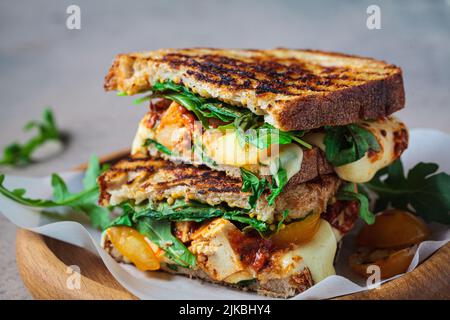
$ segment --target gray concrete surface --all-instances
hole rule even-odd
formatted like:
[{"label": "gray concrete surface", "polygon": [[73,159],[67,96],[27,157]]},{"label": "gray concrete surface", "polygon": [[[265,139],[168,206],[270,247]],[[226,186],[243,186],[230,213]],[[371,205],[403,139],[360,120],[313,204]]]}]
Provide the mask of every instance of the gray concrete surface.
[{"label": "gray concrete surface", "polygon": [[[22,169],[0,168],[2,172],[21,175],[38,176],[68,169],[86,160],[92,153],[104,154],[129,146],[139,119],[145,112],[144,107],[131,105],[129,98],[104,93],[102,86],[103,78],[115,54],[122,52],[171,47],[205,46],[224,47],[269,48],[278,46],[330,50],[377,57],[403,67],[407,97],[407,108],[398,115],[411,127],[433,127],[450,133],[449,123],[450,109],[450,1],[309,1],[210,1],[80,1],[10,1],[0,0],[0,148],[13,141],[27,138],[20,128],[30,119],[39,118],[44,105],[52,105],[61,128],[70,134],[71,142],[64,152],[44,162]],[[15,227],[0,215],[0,299],[30,299],[16,271],[14,248]],[[66,9],[71,3],[81,6],[81,30],[68,30],[65,25]],[[382,30],[368,30],[366,26],[366,9],[372,3],[381,7]]]}]

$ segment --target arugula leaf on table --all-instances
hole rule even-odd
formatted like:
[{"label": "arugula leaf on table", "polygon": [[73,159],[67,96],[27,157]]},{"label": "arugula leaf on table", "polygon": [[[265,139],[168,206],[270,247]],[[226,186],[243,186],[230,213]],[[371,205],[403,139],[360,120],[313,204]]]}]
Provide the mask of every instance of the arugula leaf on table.
[{"label": "arugula leaf on table", "polygon": [[7,146],[3,151],[3,156],[0,160],[0,165],[10,165],[17,166],[26,165],[32,162],[31,158],[34,151],[46,142],[52,140],[60,140],[61,136],[56,125],[53,114],[50,108],[46,108],[43,113],[41,122],[35,121],[31,121],[25,125],[24,130],[29,131],[33,129],[37,129],[37,134],[31,138],[26,142],[22,144],[15,142]]},{"label": "arugula leaf on table", "polygon": [[52,174],[51,179],[51,183],[53,191],[53,200],[43,199],[33,199],[25,197],[26,190],[22,189],[9,190],[5,188],[3,184],[4,180],[4,175],[0,175],[0,194],[20,204],[31,207],[41,208],[64,207],[69,207],[75,211],[84,213],[89,217],[93,227],[103,229],[110,224],[110,213],[108,209],[97,205],[99,194],[98,186],[95,182],[97,177],[102,172],[97,156],[92,156],[83,181],[84,186],[84,190],[77,193],[73,193],[69,191],[65,182],[58,174]]},{"label": "arugula leaf on table", "polygon": [[337,200],[355,201],[355,200],[359,202],[359,216],[368,224],[373,224],[375,221],[375,216],[369,209],[369,201],[366,195],[362,193],[355,192],[355,188],[354,184],[350,183],[346,183],[338,192],[336,195]]},{"label": "arugula leaf on table", "polygon": [[403,166],[401,160],[397,160],[390,166],[378,172],[370,182],[363,184],[364,187],[377,194],[375,206],[376,211],[380,211],[385,209],[389,206],[400,209],[411,210],[428,222],[433,221],[445,224],[450,224],[450,175],[444,172],[436,173],[439,167],[437,164],[420,162],[411,169],[405,178]]},{"label": "arugula leaf on table", "polygon": [[345,126],[341,126],[325,127],[325,137],[324,139],[326,159],[334,166],[340,166],[357,161],[363,157],[368,150],[378,151],[380,150],[380,146],[376,138],[372,132],[356,124],[350,124]]},{"label": "arugula leaf on table", "polygon": [[173,154],[172,153],[168,148],[156,141],[152,139],[148,138],[147,138],[144,144],[144,147],[151,146],[149,145],[153,145],[157,148],[156,149],[165,154],[169,155]]}]

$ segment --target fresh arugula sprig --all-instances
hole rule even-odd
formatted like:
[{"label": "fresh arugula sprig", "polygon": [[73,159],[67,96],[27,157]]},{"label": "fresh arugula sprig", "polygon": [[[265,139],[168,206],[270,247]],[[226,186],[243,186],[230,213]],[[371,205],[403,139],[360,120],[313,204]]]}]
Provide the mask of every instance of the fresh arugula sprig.
[{"label": "fresh arugula sprig", "polygon": [[143,214],[128,203],[126,203],[121,206],[123,210],[123,214],[111,222],[107,227],[107,228],[115,226],[127,226],[136,229],[137,231],[145,236],[159,247],[164,250],[167,257],[177,264],[183,267],[194,267],[196,264],[196,258],[179,239],[172,235],[171,222],[167,220],[157,220]]},{"label": "fresh arugula sprig", "polygon": [[147,138],[144,144],[144,147],[147,147],[151,145],[154,145],[156,149],[162,153],[166,154],[167,155],[171,155],[172,153],[168,148],[156,141],[152,139],[148,138]]},{"label": "fresh arugula sprig", "polygon": [[156,97],[160,97],[171,100],[176,102],[195,114],[195,115],[205,128],[209,129],[209,125],[208,118],[215,118],[225,122],[229,122],[249,111],[232,106],[214,99],[209,99],[198,96],[182,85],[177,84],[171,81],[157,82],[151,89],[152,93],[144,97],[135,100],[134,103],[138,104]]},{"label": "fresh arugula sprig", "polygon": [[271,182],[264,178],[260,178],[253,173],[243,168],[240,168],[242,180],[243,181],[241,190],[245,192],[251,192],[249,199],[249,204],[251,208],[255,208],[258,200],[267,189],[270,192],[266,199],[269,205],[274,205],[275,199],[281,192],[288,181],[287,176],[287,171],[283,168],[278,168],[278,170],[273,176]]},{"label": "fresh arugula sprig", "polygon": [[143,217],[147,217],[156,220],[181,221],[191,221],[200,222],[214,218],[221,217],[227,220],[237,221],[241,223],[246,224],[262,233],[268,231],[269,227],[266,223],[255,218],[248,217],[248,210],[235,210],[221,206],[212,206],[194,201],[189,201],[187,202],[181,199],[177,199],[171,206],[167,202],[163,202],[156,204],[150,203],[143,208],[137,209],[127,203],[123,205],[123,206],[128,214],[132,213],[132,220],[135,221]]},{"label": "fresh arugula sprig", "polygon": [[53,191],[53,200],[43,199],[35,199],[27,198],[25,189],[19,189],[9,190],[3,186],[4,179],[4,175],[0,175],[0,194],[20,204],[31,207],[40,208],[68,207],[77,212],[81,212],[85,214],[89,217],[93,227],[103,229],[110,223],[110,213],[108,209],[98,206],[99,190],[96,181],[97,177],[107,168],[101,168],[97,157],[92,155],[83,182],[83,190],[77,193],[73,193],[69,191],[67,186],[63,179],[57,174],[52,174],[51,179],[51,184]]},{"label": "fresh arugula sprig", "polygon": [[0,165],[8,165],[19,166],[26,165],[32,162],[32,155],[35,150],[46,142],[53,140],[60,140],[61,136],[56,125],[53,114],[50,108],[46,108],[43,112],[41,121],[31,121],[25,125],[24,130],[29,131],[33,129],[37,129],[37,134],[24,143],[23,144],[15,142],[7,146],[3,151],[3,156],[0,160]]},{"label": "fresh arugula sprig", "polygon": [[305,132],[303,131],[296,131],[284,132],[264,122],[264,118],[252,113],[248,110],[243,108],[239,108],[217,100],[204,98],[197,95],[184,86],[170,81],[156,83],[151,89],[152,93],[142,98],[135,100],[137,104],[156,97],[162,97],[176,102],[195,114],[197,118],[202,124],[204,128],[209,129],[208,117],[218,119],[227,124],[221,127],[223,129],[232,129],[237,131],[239,141],[243,144],[248,143],[252,144],[261,149],[267,148],[272,144],[286,144],[296,142],[309,149],[313,147],[301,139]]},{"label": "fresh arugula sprig", "polygon": [[359,217],[363,220],[368,224],[373,224],[375,221],[375,215],[370,211],[369,206],[369,201],[367,197],[364,193],[360,193],[356,192],[354,184],[350,183],[345,183],[341,188],[336,195],[337,200],[355,201],[359,201]]},{"label": "fresh arugula sprig", "polygon": [[326,159],[334,166],[340,166],[357,161],[363,157],[369,149],[377,152],[380,151],[380,146],[376,138],[371,131],[364,128],[356,124],[351,124],[343,126],[332,126],[334,127],[326,126],[325,129],[325,137],[324,139]]},{"label": "fresh arugula sprig", "polygon": [[236,210],[227,210],[218,206],[214,207],[194,201],[185,202],[184,200],[176,200],[174,204],[162,203],[155,205],[151,203],[142,208],[136,207],[128,203],[122,204],[123,214],[115,219],[109,226],[124,225],[135,228],[164,250],[169,258],[177,264],[184,267],[194,267],[196,262],[195,257],[185,246],[182,242],[172,235],[171,230],[171,221],[194,221],[199,222],[218,217],[239,222],[248,226],[260,232],[265,232],[269,230],[268,226],[265,222],[246,216],[247,212]]},{"label": "fresh arugula sprig", "polygon": [[203,163],[208,165],[212,167],[217,167],[217,162],[215,161],[207,155],[204,145],[201,143],[200,139],[194,138],[194,143],[192,144],[192,148],[193,154],[195,154],[197,158],[198,159]]},{"label": "fresh arugula sprig", "polygon": [[251,208],[255,208],[258,200],[264,192],[270,183],[264,178],[261,179],[251,172],[241,167],[240,169],[242,181],[242,185],[241,190],[245,192],[251,192],[251,194],[248,201]]},{"label": "fresh arugula sprig", "polygon": [[164,250],[166,255],[175,263],[183,267],[195,267],[196,263],[196,258],[186,247],[183,243],[172,234],[170,221],[159,221],[147,217],[143,217],[136,222],[136,227],[137,231],[144,235],[151,241]]},{"label": "fresh arugula sprig", "polygon": [[437,173],[439,166],[434,163],[425,163],[421,162],[416,165],[405,175],[401,160],[397,160],[390,166],[379,171],[371,181],[360,186],[375,193],[377,197],[375,204],[375,209],[377,212],[385,209],[389,206],[400,209],[404,209],[413,212],[428,222],[432,221],[450,225],[450,175],[443,172]]},{"label": "fresh arugula sprig", "polygon": [[232,125],[227,125],[221,128],[226,129],[232,128],[236,131],[239,142],[243,147],[247,143],[255,146],[260,149],[266,149],[273,144],[283,145],[295,142],[308,149],[312,149],[312,146],[300,138],[304,136],[305,131],[282,131],[265,122],[264,121],[263,117],[257,116],[251,113],[240,116],[235,119]]},{"label": "fresh arugula sprig", "polygon": [[165,251],[166,256],[177,264],[184,267],[191,267],[195,266],[196,260],[194,255],[187,249],[183,243],[173,236],[171,229],[171,221],[192,221],[199,222],[218,217],[239,222],[248,226],[260,232],[265,232],[269,229],[266,223],[250,217],[246,215],[247,211],[237,210],[231,210],[218,206],[213,207],[208,205],[193,201],[187,202],[178,198],[171,206],[167,202],[163,202],[156,204],[150,203],[146,206],[140,208],[127,203],[122,204],[123,214],[110,223],[108,227],[122,225],[128,226],[136,229]]},{"label": "fresh arugula sprig", "polygon": [[269,205],[273,205],[275,201],[275,200],[282,191],[288,182],[287,172],[286,169],[282,168],[283,167],[278,167],[277,171],[273,176],[272,182],[270,185],[270,193],[267,199]]}]

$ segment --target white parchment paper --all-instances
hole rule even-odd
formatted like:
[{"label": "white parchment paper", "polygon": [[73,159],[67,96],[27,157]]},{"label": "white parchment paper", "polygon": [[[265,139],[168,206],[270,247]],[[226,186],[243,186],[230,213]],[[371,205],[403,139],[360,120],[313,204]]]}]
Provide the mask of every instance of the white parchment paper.
[{"label": "white parchment paper", "polygon": [[[134,295],[142,299],[269,299],[258,295],[183,277],[171,275],[161,272],[142,272],[130,265],[124,265],[116,262],[99,246],[100,240],[100,232],[91,228],[86,218],[81,215],[76,215],[62,210],[56,214],[43,213],[17,204],[0,195],[0,211],[12,222],[20,227],[85,248],[100,256],[108,269],[117,280]],[[337,261],[336,270],[337,275],[328,277],[308,290],[291,299],[324,299],[361,291],[368,289],[364,281],[354,275],[349,269],[347,261],[348,255],[352,252],[354,237],[358,230],[358,225],[345,239]],[[416,129],[411,131],[410,146],[402,157],[406,170],[421,161],[439,163],[441,171],[450,172],[450,135],[431,129]],[[412,270],[421,262],[450,240],[450,231],[448,227],[437,224],[431,224],[432,235],[429,240],[421,243],[408,270]],[[26,188],[28,197],[51,198],[50,178],[29,178],[9,176],[4,180],[7,188]],[[61,175],[67,182],[70,190],[77,190],[81,188],[82,173],[69,172]]]}]

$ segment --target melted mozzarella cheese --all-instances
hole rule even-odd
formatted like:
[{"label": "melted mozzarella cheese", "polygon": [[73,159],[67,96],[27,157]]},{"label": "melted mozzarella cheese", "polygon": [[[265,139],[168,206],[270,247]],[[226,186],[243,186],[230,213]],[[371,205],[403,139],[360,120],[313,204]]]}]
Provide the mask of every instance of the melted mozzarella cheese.
[{"label": "melted mozzarella cheese", "polygon": [[[372,154],[367,153],[360,159],[354,162],[342,166],[334,167],[335,171],[340,178],[346,181],[357,183],[363,183],[371,180],[379,170],[387,166],[396,160],[395,142],[394,133],[405,128],[404,124],[395,118],[393,117],[371,121],[366,121],[361,123],[364,127],[372,132],[380,145],[380,151]],[[324,140],[325,134],[321,132],[311,134],[304,138],[306,141],[318,147],[325,152],[325,147]]]},{"label": "melted mozzarella cheese", "polygon": [[281,265],[288,266],[294,261],[298,260],[297,257],[301,257],[304,264],[308,268],[315,283],[320,281],[331,275],[335,275],[335,270],[333,264],[337,248],[337,242],[331,226],[327,221],[321,219],[320,225],[318,230],[312,239],[308,242],[295,248],[295,249],[288,252],[284,255]]},{"label": "melted mozzarella cheese", "polygon": [[288,180],[300,171],[303,158],[303,151],[301,147],[293,143],[285,145],[280,145],[274,146],[279,148],[279,152],[272,153],[272,155],[266,159],[262,159],[260,162],[268,166],[269,166],[271,174],[278,172],[279,167],[284,168],[287,174],[287,180]]},{"label": "melted mozzarella cheese", "polygon": [[[241,146],[235,131],[228,131],[224,134],[217,130],[205,132],[203,142],[207,155],[219,164],[224,165],[236,166],[240,167],[244,166],[261,164],[269,168],[271,174],[277,173],[279,167],[284,168],[287,172],[288,181],[293,176],[300,171],[303,158],[303,151],[301,147],[293,143],[284,145],[272,145],[267,149],[258,149],[255,145],[248,144]],[[262,169],[260,173],[267,174],[266,170]]]},{"label": "melted mozzarella cheese", "polygon": [[241,146],[235,130],[228,130],[224,133],[218,130],[212,130],[210,131],[206,131],[203,135],[203,142],[207,155],[216,162],[222,165],[238,166],[253,165],[257,165],[259,157],[259,150],[256,146],[249,144]]},{"label": "melted mozzarella cheese", "polygon": [[147,114],[141,121],[139,125],[134,139],[132,145],[131,154],[133,155],[138,153],[142,153],[145,154],[145,151],[146,147],[144,147],[146,140],[150,138],[150,139],[154,139],[154,134],[153,130],[149,129],[145,124],[147,120]]}]

